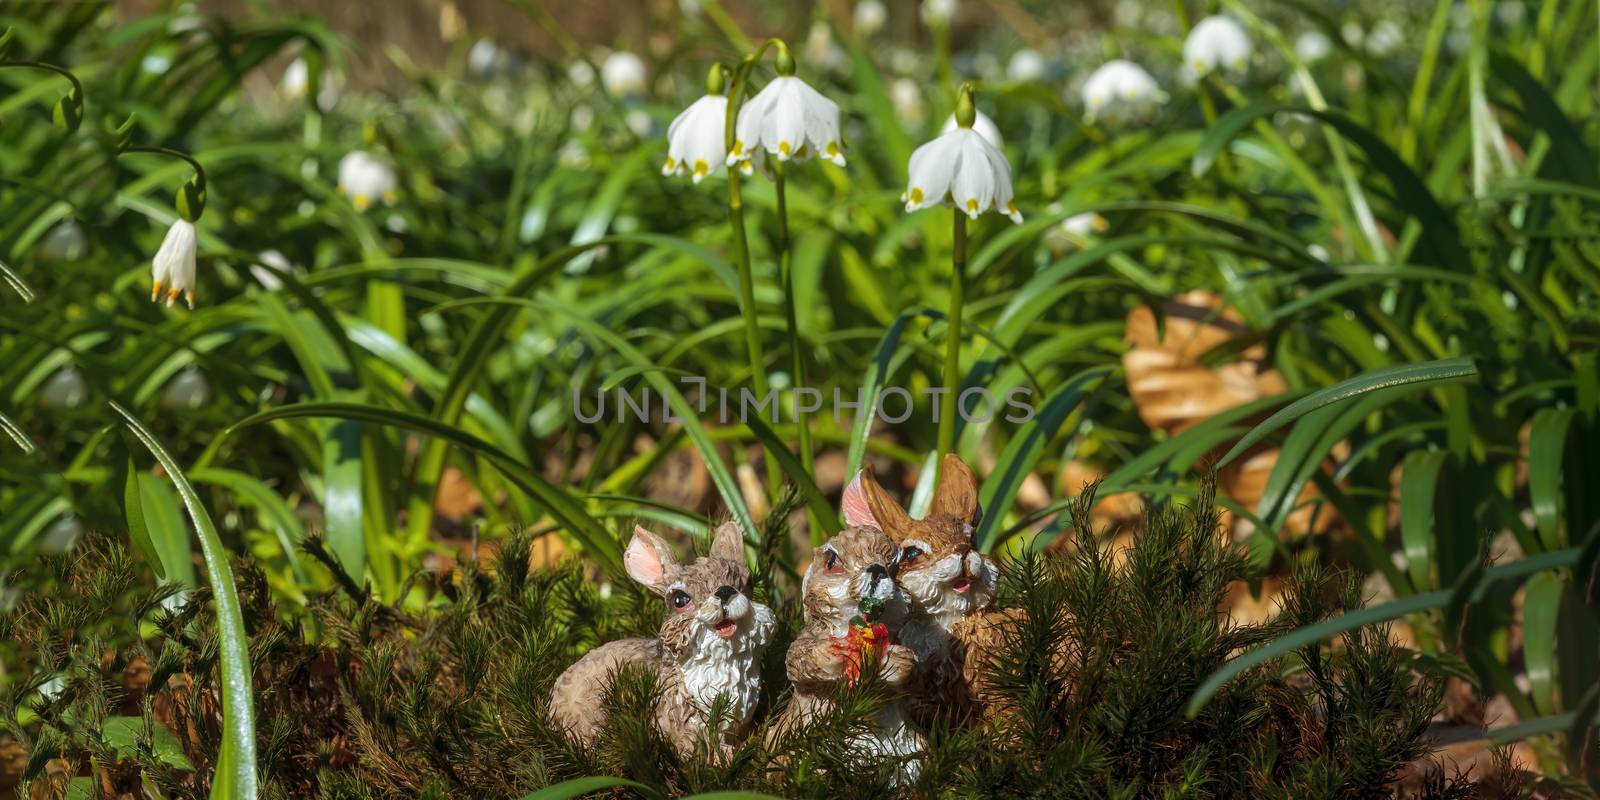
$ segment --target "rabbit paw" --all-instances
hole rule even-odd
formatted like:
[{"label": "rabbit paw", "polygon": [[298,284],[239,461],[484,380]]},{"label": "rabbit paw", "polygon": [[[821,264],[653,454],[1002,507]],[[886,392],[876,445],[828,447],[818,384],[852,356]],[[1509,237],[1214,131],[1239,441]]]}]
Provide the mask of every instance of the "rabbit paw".
[{"label": "rabbit paw", "polygon": [[913,650],[901,645],[893,644],[888,646],[883,658],[881,672],[883,679],[891,685],[899,686],[905,684],[910,678],[917,663],[917,658]]}]

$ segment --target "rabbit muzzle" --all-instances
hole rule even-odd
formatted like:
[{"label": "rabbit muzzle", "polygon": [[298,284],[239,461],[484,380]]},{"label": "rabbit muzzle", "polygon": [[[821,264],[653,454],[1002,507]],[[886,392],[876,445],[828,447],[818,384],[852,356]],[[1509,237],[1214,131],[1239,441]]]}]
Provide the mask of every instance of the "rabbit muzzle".
[{"label": "rabbit muzzle", "polygon": [[724,639],[731,639],[740,633],[741,624],[751,616],[754,606],[745,595],[727,587],[721,587],[713,595],[702,602],[695,615],[696,621],[712,630],[715,634]]}]

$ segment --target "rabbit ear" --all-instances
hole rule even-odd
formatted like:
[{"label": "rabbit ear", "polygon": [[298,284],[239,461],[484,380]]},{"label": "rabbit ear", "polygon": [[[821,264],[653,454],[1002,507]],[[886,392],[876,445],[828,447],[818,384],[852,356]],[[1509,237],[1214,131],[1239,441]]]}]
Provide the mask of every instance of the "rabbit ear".
[{"label": "rabbit ear", "polygon": [[968,523],[975,523],[978,513],[978,487],[975,477],[970,469],[960,458],[953,454],[946,454],[943,459],[938,482],[934,490],[930,511],[934,514],[947,514]]},{"label": "rabbit ear", "polygon": [[861,484],[864,471],[859,471],[843,492],[840,505],[841,514],[847,526],[857,526],[880,527],[869,506]]},{"label": "rabbit ear", "polygon": [[664,540],[640,526],[636,526],[633,536],[623,556],[624,566],[631,578],[658,594],[664,594],[667,583],[667,574],[677,569],[678,563],[670,548]]},{"label": "rabbit ear", "polygon": [[857,477],[857,481],[873,518],[880,529],[898,542],[898,537],[903,536],[913,521],[902,506],[900,506],[876,480],[872,468],[867,466]]},{"label": "rabbit ear", "polygon": [[710,557],[717,558],[741,564],[745,564],[745,553],[743,537],[736,523],[729,520],[717,528],[712,537],[710,553]]}]

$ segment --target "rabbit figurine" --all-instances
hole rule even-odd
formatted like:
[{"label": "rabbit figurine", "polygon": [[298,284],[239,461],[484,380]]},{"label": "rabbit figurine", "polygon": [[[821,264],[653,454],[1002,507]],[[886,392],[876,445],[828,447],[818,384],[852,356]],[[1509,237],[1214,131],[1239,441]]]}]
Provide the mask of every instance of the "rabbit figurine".
[{"label": "rabbit figurine", "polygon": [[985,659],[1002,647],[1006,623],[1017,618],[1018,612],[998,612],[992,606],[1000,574],[994,562],[974,549],[974,525],[979,516],[978,487],[972,472],[957,456],[946,455],[927,516],[914,520],[877,482],[870,468],[861,471],[845,491],[842,506],[847,524],[879,526],[899,547],[897,582],[910,598],[908,617],[899,630],[899,640],[916,652],[918,662],[912,685],[912,719],[925,726],[941,716],[959,725],[987,716],[993,711],[984,678]]},{"label": "rabbit figurine", "polygon": [[605,723],[604,694],[611,675],[621,664],[630,663],[656,668],[661,692],[655,711],[655,724],[663,736],[681,753],[689,754],[705,734],[711,706],[719,695],[729,700],[729,718],[714,740],[726,751],[743,736],[759,698],[762,655],[776,630],[776,617],[770,608],[751,599],[751,574],[745,563],[743,540],[736,525],[730,521],[715,530],[709,555],[682,566],[663,539],[637,526],[623,558],[627,574],[666,601],[667,613],[657,638],[631,638],[610,642],[591,651],[564,672],[554,683],[550,704],[551,719],[585,745],[594,742]]},{"label": "rabbit figurine", "polygon": [[[809,722],[828,708],[834,689],[842,682],[856,681],[869,660],[877,664],[886,683],[896,687],[904,686],[912,677],[917,658],[910,649],[892,642],[892,633],[904,619],[907,600],[892,576],[898,552],[892,540],[876,527],[848,527],[817,548],[801,582],[806,623],[786,653],[786,671],[794,686],[793,697],[771,730],[776,736]],[[902,787],[915,781],[921,765],[913,758],[925,748],[923,738],[911,725],[900,700],[890,700],[870,723],[870,732],[855,739],[855,744],[877,755],[902,758],[894,783]]]}]

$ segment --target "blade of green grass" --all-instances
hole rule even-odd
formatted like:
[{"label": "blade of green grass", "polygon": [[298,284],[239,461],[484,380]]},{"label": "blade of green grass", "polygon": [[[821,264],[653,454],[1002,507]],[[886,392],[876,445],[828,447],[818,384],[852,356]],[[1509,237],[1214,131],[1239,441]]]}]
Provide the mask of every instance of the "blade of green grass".
[{"label": "blade of green grass", "polygon": [[1066,418],[1085,401],[1093,388],[1103,385],[1104,379],[1115,370],[1113,366],[1103,365],[1082,372],[1067,381],[1046,403],[1033,419],[1023,425],[1006,445],[997,462],[998,468],[986,478],[980,488],[979,495],[983,516],[974,535],[978,550],[987,553],[997,542],[1001,524],[1015,502],[1017,491],[1043,455],[1046,444],[1056,436]]},{"label": "blade of green grass", "polygon": [[1536,412],[1531,420],[1528,450],[1528,477],[1529,495],[1540,540],[1546,550],[1552,550],[1560,546],[1561,508],[1564,458],[1569,429],[1576,416],[1576,410],[1568,408],[1543,408]]},{"label": "blade of green grass", "polygon": [[1284,425],[1314,410],[1336,403],[1347,402],[1371,392],[1396,386],[1433,384],[1470,379],[1479,374],[1469,358],[1455,358],[1386,368],[1367,372],[1305,396],[1275,413],[1240,439],[1217,464],[1219,468],[1225,466],[1240,454]]},{"label": "blade of green grass", "polygon": [[224,800],[256,797],[257,791],[254,713],[252,703],[249,641],[229,561],[230,555],[223,544],[210,517],[182,469],[139,419],[112,400],[111,408],[123,418],[129,429],[160,463],[180,495],[198,534],[217,619],[223,732],[217,771],[213,778],[211,797]]},{"label": "blade of green grass", "polygon": [[223,435],[228,436],[239,429],[279,419],[306,418],[329,418],[375,423],[417,432],[441,439],[486,459],[511,481],[547,510],[556,521],[587,550],[592,553],[615,575],[623,576],[620,547],[614,535],[586,511],[578,500],[534,471],[484,440],[428,417],[408,412],[362,404],[333,402],[295,404],[261,412],[234,424]]},{"label": "blade of green grass", "polygon": [[523,800],[573,800],[582,796],[610,789],[626,788],[637,792],[652,800],[663,800],[663,795],[652,787],[638,782],[617,777],[593,776],[573,779],[549,786],[524,796]]},{"label": "blade of green grass", "polygon": [[1435,513],[1434,506],[1439,476],[1448,454],[1442,451],[1418,451],[1409,452],[1403,462],[1400,484],[1400,517],[1401,537],[1408,570],[1415,587],[1429,586],[1433,562]]}]

